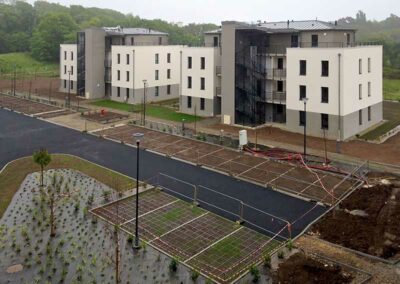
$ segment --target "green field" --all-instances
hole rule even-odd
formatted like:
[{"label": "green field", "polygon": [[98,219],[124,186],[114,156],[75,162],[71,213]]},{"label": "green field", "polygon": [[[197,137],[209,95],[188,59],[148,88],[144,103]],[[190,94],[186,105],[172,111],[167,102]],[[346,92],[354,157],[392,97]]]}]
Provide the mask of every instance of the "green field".
[{"label": "green field", "polygon": [[55,63],[40,62],[31,57],[28,53],[9,53],[5,54],[0,54],[0,77],[6,76],[14,71],[14,63],[16,70],[20,78],[19,74],[33,75],[37,74],[41,76],[46,76],[53,77],[58,76],[59,70],[59,65]]},{"label": "green field", "polygon": [[[158,105],[146,104],[146,115],[157,118],[166,120],[179,122],[185,119],[186,122],[192,122],[201,120],[201,118],[186,114],[180,113],[170,108]],[[140,112],[142,109],[142,105],[133,105],[125,103],[108,100],[101,100],[91,103],[96,106],[103,107],[125,111],[130,112],[134,111],[135,112]]]},{"label": "green field", "polygon": [[387,100],[393,100],[400,101],[400,79],[384,79],[383,82],[383,89],[384,99]]}]

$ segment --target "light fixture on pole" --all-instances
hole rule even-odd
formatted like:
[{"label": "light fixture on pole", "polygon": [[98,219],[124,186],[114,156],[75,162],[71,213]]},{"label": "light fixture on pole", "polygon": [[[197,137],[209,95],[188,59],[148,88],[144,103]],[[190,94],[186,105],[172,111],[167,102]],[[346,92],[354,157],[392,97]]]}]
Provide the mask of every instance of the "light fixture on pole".
[{"label": "light fixture on pole", "polygon": [[143,133],[135,133],[134,132],[133,137],[136,141],[137,151],[136,172],[136,205],[135,224],[135,242],[133,248],[138,249],[140,248],[139,243],[138,218],[139,220],[139,152],[140,142],[144,135]]},{"label": "light fixture on pole", "polygon": [[302,100],[304,104],[304,151],[303,156],[305,162],[306,160],[306,134],[307,118],[307,114],[306,109],[307,111],[306,107],[308,99],[309,98],[306,97],[302,98]]}]

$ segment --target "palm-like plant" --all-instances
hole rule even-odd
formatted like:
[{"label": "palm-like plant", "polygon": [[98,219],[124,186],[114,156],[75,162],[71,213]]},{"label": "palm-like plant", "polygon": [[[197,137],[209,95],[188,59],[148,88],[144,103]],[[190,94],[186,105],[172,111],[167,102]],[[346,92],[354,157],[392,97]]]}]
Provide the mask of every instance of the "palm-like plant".
[{"label": "palm-like plant", "polygon": [[34,162],[39,165],[40,165],[41,169],[41,187],[43,187],[43,175],[44,169],[51,161],[51,156],[46,149],[43,148],[39,150],[35,152],[34,151],[33,158]]}]

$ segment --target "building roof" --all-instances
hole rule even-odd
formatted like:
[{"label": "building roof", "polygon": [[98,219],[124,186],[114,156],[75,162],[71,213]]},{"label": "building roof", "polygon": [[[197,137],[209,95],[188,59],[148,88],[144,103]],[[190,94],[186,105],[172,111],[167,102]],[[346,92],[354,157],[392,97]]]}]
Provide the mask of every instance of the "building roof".
[{"label": "building roof", "polygon": [[127,28],[119,26],[115,27],[103,27],[103,29],[107,34],[114,35],[155,35],[164,36],[169,34],[167,33],[145,28]]},{"label": "building roof", "polygon": [[333,23],[316,20],[306,20],[304,21],[289,21],[271,22],[267,22],[256,24],[258,26],[269,29],[276,30],[293,30],[301,31],[324,30],[355,30],[350,28],[337,24],[337,22]]},{"label": "building roof", "polygon": [[203,33],[206,34],[220,34],[222,32],[222,28],[219,28],[217,29],[205,32]]}]

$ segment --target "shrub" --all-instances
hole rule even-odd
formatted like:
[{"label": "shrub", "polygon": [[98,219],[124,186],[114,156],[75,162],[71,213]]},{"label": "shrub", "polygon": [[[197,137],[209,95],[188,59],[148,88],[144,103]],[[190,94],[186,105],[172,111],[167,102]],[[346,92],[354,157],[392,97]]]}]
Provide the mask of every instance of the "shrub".
[{"label": "shrub", "polygon": [[271,256],[269,254],[265,254],[263,257],[264,266],[268,268],[272,267],[271,266]]},{"label": "shrub", "polygon": [[130,234],[127,239],[127,242],[131,244],[133,243],[134,237],[132,234]]},{"label": "shrub", "polygon": [[169,270],[172,272],[176,272],[178,267],[178,263],[177,259],[173,258],[172,260],[171,258],[171,261],[169,265]]},{"label": "shrub", "polygon": [[284,252],[281,250],[279,250],[277,256],[278,254],[278,258],[280,259],[283,259],[284,257]]},{"label": "shrub", "polygon": [[260,273],[258,268],[256,266],[252,265],[250,268],[250,273],[253,277],[252,283],[257,283],[258,282],[260,277]]},{"label": "shrub", "polygon": [[294,246],[292,240],[289,240],[286,245],[286,246],[290,252],[292,250]]},{"label": "shrub", "polygon": [[192,281],[193,281],[195,282],[198,278],[200,275],[200,273],[198,271],[194,270],[191,272],[191,277]]}]

